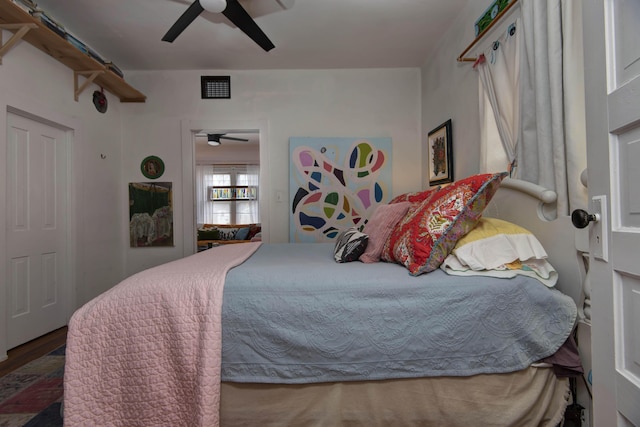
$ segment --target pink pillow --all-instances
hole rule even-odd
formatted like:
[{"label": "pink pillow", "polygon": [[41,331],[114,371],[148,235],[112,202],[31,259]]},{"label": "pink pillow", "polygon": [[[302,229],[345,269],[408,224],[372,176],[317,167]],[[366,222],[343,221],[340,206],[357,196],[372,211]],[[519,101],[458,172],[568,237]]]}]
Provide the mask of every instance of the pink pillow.
[{"label": "pink pillow", "polygon": [[359,258],[363,263],[372,263],[379,262],[381,253],[386,240],[396,224],[405,216],[411,205],[410,201],[378,206],[364,228],[362,232],[369,236],[369,240],[366,250]]},{"label": "pink pillow", "polygon": [[411,210],[402,221],[389,239],[381,258],[386,261],[396,262],[403,265],[409,270],[411,275],[417,275],[437,269],[454,247],[458,240],[475,227],[481,216],[484,209],[499,187],[500,183],[507,174],[508,173],[480,174],[463,179],[443,188]]}]

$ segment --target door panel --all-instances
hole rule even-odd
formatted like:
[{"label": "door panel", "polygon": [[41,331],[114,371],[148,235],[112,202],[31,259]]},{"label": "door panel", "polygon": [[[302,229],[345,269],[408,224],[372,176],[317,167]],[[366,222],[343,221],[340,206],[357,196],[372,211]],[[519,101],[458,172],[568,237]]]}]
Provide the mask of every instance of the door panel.
[{"label": "door panel", "polygon": [[[640,280],[635,277],[620,273],[619,277],[621,301],[620,302],[621,310],[619,322],[623,325],[638,325],[640,320]],[[627,343],[623,350],[622,359],[622,366],[626,373],[636,378],[640,378],[640,330],[627,327],[621,331],[622,341]]]},{"label": "door panel", "polygon": [[611,188],[611,237],[612,258],[613,306],[615,337],[617,408],[623,417],[635,424],[640,424],[640,363],[640,269],[637,256],[640,245],[640,222],[638,206],[640,202],[638,162],[640,158],[640,100],[637,94],[640,87],[640,51],[637,46],[640,35],[640,2],[627,0],[612,1],[609,19],[612,38],[609,43],[611,60],[608,64],[609,84],[608,107],[611,157],[616,162],[610,166]]},{"label": "door panel", "polygon": [[7,191],[7,264],[8,268],[7,287],[7,325],[8,349],[65,325],[67,320],[69,296],[66,277],[67,247],[67,225],[65,220],[67,206],[66,149],[66,136],[63,130],[15,114],[9,113],[7,117],[7,166],[8,170]]},{"label": "door panel", "polygon": [[14,317],[28,314],[30,305],[29,279],[30,263],[30,257],[14,257],[11,261],[9,270],[11,275],[9,282],[9,290],[11,297],[10,299],[9,314]]},{"label": "door panel", "polygon": [[640,29],[637,24],[640,20],[640,3],[636,0],[617,0],[612,14],[616,24],[613,33],[615,36],[615,50],[617,70],[616,79],[621,82],[628,81],[640,73],[640,45],[637,40],[640,40]]},{"label": "door panel", "polygon": [[640,183],[640,148],[640,126],[628,132],[618,135],[618,140],[617,144],[619,153],[618,160],[619,169],[618,174],[622,208],[620,212],[620,227],[640,227],[640,186],[637,184]]}]

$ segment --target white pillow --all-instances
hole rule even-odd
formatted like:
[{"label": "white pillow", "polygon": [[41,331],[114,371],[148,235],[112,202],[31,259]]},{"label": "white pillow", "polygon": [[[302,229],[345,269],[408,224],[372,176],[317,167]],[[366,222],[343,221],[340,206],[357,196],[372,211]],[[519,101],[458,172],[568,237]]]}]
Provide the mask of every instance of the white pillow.
[{"label": "white pillow", "polygon": [[453,275],[485,275],[504,278],[512,277],[518,274],[536,278],[547,286],[552,287],[557,283],[557,273],[551,264],[546,260],[547,254],[542,245],[532,233],[522,227],[509,222],[493,218],[481,218],[475,228],[457,242],[453,250],[447,257],[441,266],[444,271]]}]

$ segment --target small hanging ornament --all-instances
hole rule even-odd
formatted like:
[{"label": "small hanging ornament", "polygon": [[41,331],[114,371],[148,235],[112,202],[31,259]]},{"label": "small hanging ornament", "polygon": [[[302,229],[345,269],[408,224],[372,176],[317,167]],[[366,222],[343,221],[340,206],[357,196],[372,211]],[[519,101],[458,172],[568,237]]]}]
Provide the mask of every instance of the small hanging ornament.
[{"label": "small hanging ornament", "polygon": [[105,113],[107,111],[108,105],[106,96],[104,95],[104,91],[102,87],[100,91],[94,91],[93,96],[93,103],[97,111],[101,113]]}]

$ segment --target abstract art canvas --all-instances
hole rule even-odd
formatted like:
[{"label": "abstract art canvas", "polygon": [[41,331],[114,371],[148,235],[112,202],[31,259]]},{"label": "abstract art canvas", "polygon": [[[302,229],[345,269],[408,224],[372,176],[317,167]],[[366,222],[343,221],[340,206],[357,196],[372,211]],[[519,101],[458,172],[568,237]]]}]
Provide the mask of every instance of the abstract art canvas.
[{"label": "abstract art canvas", "polygon": [[343,230],[352,227],[356,227],[361,230],[377,206],[391,200],[392,182],[392,138],[302,137],[291,137],[290,142],[290,233],[289,242],[331,242]]}]

